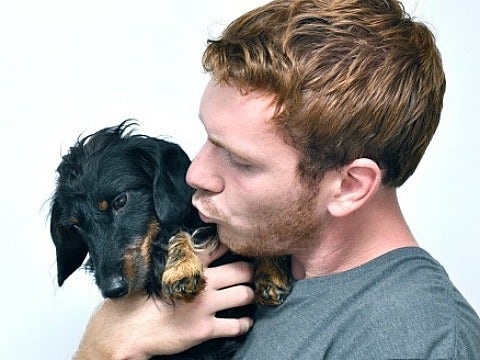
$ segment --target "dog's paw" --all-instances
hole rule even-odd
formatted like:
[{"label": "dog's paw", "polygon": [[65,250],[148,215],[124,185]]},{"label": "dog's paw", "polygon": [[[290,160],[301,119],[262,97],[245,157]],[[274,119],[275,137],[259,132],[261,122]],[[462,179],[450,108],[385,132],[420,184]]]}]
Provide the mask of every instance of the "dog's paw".
[{"label": "dog's paw", "polygon": [[276,284],[268,283],[256,282],[255,287],[255,301],[257,304],[269,306],[277,306],[283,304],[283,303],[289,294],[291,290],[291,286],[277,286]]},{"label": "dog's paw", "polygon": [[182,300],[190,300],[205,288],[205,280],[200,272],[198,272],[185,276],[184,270],[178,271],[174,269],[168,269],[162,277],[162,291],[163,295],[170,299],[175,300],[181,299]]},{"label": "dog's paw", "polygon": [[255,302],[260,305],[275,306],[281,305],[285,301],[291,290],[288,261],[283,257],[277,257],[273,258],[265,258],[259,259],[255,274]]},{"label": "dog's paw", "polygon": [[170,239],[169,245],[167,262],[161,279],[162,289],[162,294],[172,300],[190,300],[205,288],[205,279],[203,273],[203,265],[194,252],[193,245],[189,234],[181,232]]}]

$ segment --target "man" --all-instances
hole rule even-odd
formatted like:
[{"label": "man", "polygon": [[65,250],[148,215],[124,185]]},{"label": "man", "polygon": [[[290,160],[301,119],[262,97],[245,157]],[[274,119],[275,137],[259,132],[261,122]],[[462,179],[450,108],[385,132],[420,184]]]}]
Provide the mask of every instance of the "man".
[{"label": "man", "polygon": [[223,247],[204,259],[206,266],[228,248],[242,254],[256,256],[291,255],[294,290],[281,307],[259,309],[253,329],[251,319],[216,319],[215,311],[251,302],[252,290],[242,284],[251,278],[251,269],[243,262],[207,269],[208,289],[191,303],[179,303],[175,308],[138,296],[104,304],[92,318],[76,358],[147,359],[151,355],[174,353],[216,336],[234,336],[251,330],[244,345],[237,354],[237,359],[427,359],[480,359],[480,319],[449,280],[444,270],[428,253],[419,248],[402,215],[395,192],[415,170],[438,125],[446,82],[432,33],[422,24],[411,20],[396,0],[276,0],[231,22],[220,39],[210,42],[203,57],[204,68],[212,75],[200,104],[200,118],[207,132],[207,140],[189,169],[186,180],[197,190],[193,200],[204,221],[216,223]]}]

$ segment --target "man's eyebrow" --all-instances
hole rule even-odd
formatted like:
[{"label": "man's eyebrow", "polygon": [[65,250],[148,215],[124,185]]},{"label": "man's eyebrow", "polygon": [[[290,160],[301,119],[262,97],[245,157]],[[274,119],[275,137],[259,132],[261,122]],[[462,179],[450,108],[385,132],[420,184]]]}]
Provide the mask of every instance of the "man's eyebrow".
[{"label": "man's eyebrow", "polygon": [[[254,160],[253,158],[242,151],[234,148],[209,135],[208,136],[208,131],[207,134],[207,140],[214,145],[239,158],[248,161],[253,162]],[[201,111],[198,115],[198,117],[202,124],[205,126],[204,120]]]},{"label": "man's eyebrow", "polygon": [[214,145],[218,147],[239,158],[249,161],[253,161],[252,157],[242,151],[238,149],[236,149],[228,145],[223,143],[217,139],[208,136],[208,140]]}]

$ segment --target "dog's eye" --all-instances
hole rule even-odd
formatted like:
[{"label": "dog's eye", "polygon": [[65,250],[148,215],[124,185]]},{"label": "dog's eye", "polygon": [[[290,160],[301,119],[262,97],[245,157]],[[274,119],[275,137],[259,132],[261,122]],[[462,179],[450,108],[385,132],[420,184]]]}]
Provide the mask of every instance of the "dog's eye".
[{"label": "dog's eye", "polygon": [[125,206],[127,202],[127,196],[126,194],[122,194],[118,196],[113,200],[112,205],[114,209],[115,210],[119,210]]}]

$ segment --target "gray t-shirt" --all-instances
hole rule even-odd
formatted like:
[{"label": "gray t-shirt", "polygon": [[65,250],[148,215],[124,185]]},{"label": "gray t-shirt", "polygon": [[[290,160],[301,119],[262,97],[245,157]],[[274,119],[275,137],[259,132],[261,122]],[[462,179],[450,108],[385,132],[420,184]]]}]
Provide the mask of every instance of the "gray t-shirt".
[{"label": "gray t-shirt", "polygon": [[380,359],[480,359],[480,320],[478,316],[450,281],[444,269],[424,250],[414,247],[394,250],[357,268],[345,272],[327,276],[302,280],[295,283],[292,292],[283,305],[276,308],[259,308],[255,324],[242,348],[237,352],[235,359],[249,360],[316,359],[367,360]]}]

